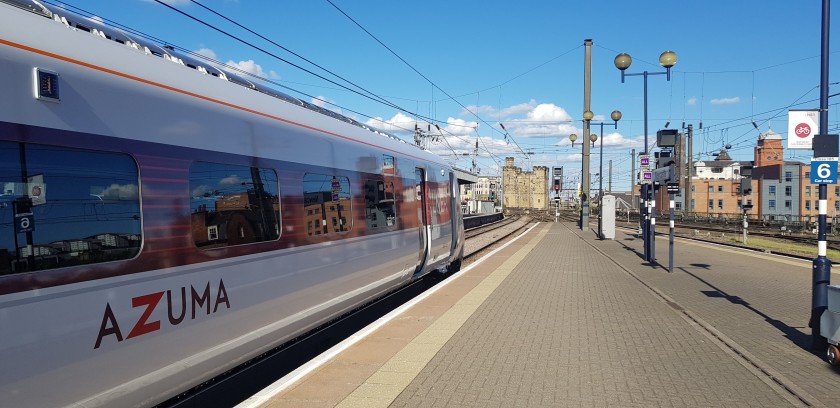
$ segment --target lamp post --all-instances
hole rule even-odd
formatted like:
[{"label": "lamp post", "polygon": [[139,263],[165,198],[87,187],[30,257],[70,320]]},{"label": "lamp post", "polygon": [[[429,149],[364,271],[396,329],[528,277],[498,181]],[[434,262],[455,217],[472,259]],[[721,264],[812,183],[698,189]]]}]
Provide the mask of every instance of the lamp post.
[{"label": "lamp post", "polygon": [[[603,152],[604,127],[604,121],[596,124],[600,126],[601,140],[599,147],[599,172],[600,176],[599,181],[599,204],[598,227],[598,235],[599,239],[603,239],[603,226],[602,222],[603,206]],[[611,113],[610,116],[616,129],[617,129],[617,122],[621,119],[622,115],[620,111],[616,110]],[[594,140],[593,141],[598,139],[598,135],[594,134],[589,137]]]},{"label": "lamp post", "polygon": [[582,138],[583,143],[582,156],[582,176],[581,211],[580,226],[583,232],[588,226],[589,210],[590,180],[589,168],[590,152],[589,144],[587,142],[590,133],[589,122],[592,118],[592,112],[590,111],[591,91],[591,55],[592,39],[584,39],[584,75],[583,132]]},{"label": "lamp post", "polygon": [[[677,55],[672,51],[666,51],[661,54],[659,59],[660,65],[666,69],[666,72],[652,72],[644,71],[640,73],[625,73],[626,69],[631,65],[632,59],[629,54],[623,53],[618,54],[614,60],[614,64],[621,72],[621,80],[623,84],[625,80],[625,76],[643,76],[644,80],[644,141],[643,154],[648,155],[648,115],[647,102],[648,86],[648,75],[666,75],[667,80],[670,81],[670,69],[677,63]],[[642,228],[645,253],[645,259],[649,262],[655,262],[655,215],[652,207],[653,203],[652,196],[653,188],[647,184],[642,184],[642,189],[641,196],[646,203],[646,207],[640,203],[641,208],[640,213],[645,215],[645,220],[642,224]]]},{"label": "lamp post", "polygon": [[[581,212],[579,220],[581,230],[585,230],[588,225],[589,211],[590,181],[590,145],[585,139],[589,139],[593,147],[598,135],[593,135],[589,134],[589,124],[594,115],[592,112],[587,110],[583,113],[584,125],[584,139],[582,145],[581,188],[580,196]],[[578,136],[574,133],[569,135],[569,139],[572,143],[572,148]]]},{"label": "lamp post", "polygon": [[585,230],[589,224],[588,221],[590,213],[590,174],[590,144],[586,141],[594,142],[589,134],[590,130],[590,122],[594,115],[590,110],[583,111],[583,128],[582,159],[582,174],[581,211],[581,218],[580,220],[581,230]]}]

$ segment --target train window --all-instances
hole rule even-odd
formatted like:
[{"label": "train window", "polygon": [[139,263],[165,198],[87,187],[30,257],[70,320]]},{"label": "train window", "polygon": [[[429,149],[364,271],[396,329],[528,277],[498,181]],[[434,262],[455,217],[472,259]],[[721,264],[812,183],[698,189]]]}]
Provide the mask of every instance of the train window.
[{"label": "train window", "polygon": [[194,162],[190,168],[191,214],[194,243],[200,248],[207,249],[274,240],[279,239],[280,227],[278,178],[274,170],[236,165],[202,162]]},{"label": "train window", "polygon": [[368,228],[376,228],[389,227],[395,225],[396,221],[395,198],[393,183],[389,181],[371,180],[365,180],[365,214]]},{"label": "train window", "polygon": [[[352,228],[350,203],[351,199],[350,183],[347,177],[336,176],[312,173],[305,173],[303,181],[304,209],[306,216],[307,232],[309,236],[348,231]],[[310,222],[313,228],[309,228]]]},{"label": "train window", "polygon": [[137,255],[141,246],[141,230],[138,173],[137,165],[129,155],[34,144],[0,142],[0,251],[0,275],[133,258]]}]

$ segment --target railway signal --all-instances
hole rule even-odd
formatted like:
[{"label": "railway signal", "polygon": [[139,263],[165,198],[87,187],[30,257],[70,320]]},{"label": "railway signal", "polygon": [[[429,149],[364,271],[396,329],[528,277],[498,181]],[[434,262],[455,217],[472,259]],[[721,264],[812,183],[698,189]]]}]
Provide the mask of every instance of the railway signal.
[{"label": "railway signal", "polygon": [[740,189],[741,195],[745,196],[747,195],[751,195],[752,191],[752,174],[753,166],[746,165],[741,167],[740,172],[741,177]]},{"label": "railway signal", "polygon": [[563,189],[562,184],[563,186],[563,167],[562,166],[558,167],[553,167],[553,188],[555,195],[559,198],[560,193]]}]

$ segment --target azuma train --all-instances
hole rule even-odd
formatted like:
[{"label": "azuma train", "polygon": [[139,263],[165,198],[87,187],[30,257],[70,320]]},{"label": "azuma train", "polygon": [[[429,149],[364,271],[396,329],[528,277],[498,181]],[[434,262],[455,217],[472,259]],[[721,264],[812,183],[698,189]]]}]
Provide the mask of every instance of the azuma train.
[{"label": "azuma train", "polygon": [[353,120],[248,80],[245,76],[92,19],[32,0],[0,0],[0,281],[0,405],[12,407],[85,406],[151,406],[172,397],[432,271],[458,270],[463,256],[463,224],[457,202],[458,182],[455,171],[437,156]]}]

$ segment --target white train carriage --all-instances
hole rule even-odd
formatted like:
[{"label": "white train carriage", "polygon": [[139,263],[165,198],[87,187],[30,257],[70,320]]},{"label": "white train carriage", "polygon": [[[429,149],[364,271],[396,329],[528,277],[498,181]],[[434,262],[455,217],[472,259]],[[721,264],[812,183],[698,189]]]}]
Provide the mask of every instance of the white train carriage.
[{"label": "white train carriage", "polygon": [[389,136],[220,70],[60,9],[49,9],[34,1],[0,0],[0,259],[0,405],[13,407],[84,406],[146,406],[156,404],[235,366],[381,294],[434,270],[459,267],[463,252],[463,225],[457,207],[457,181],[451,168],[438,157]]}]

